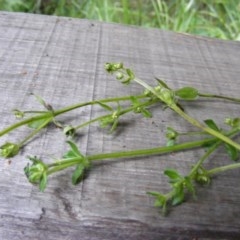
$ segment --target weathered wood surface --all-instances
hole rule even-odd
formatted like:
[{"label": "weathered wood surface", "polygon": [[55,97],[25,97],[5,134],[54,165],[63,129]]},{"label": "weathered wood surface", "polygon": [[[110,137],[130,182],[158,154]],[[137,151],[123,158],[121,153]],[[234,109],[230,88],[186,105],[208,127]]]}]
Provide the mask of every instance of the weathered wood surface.
[{"label": "weathered wood surface", "polygon": [[[11,160],[11,164],[2,159],[0,165],[0,239],[46,239],[50,240],[101,239],[240,239],[240,205],[239,170],[226,173],[215,179],[209,187],[199,188],[197,200],[191,199],[185,204],[173,209],[169,217],[163,217],[153,205],[153,198],[146,195],[147,190],[166,191],[170,188],[162,172],[165,167],[177,167],[184,173],[198,157],[201,152],[195,151],[164,156],[114,161],[110,163],[100,163],[92,168],[90,175],[84,182],[74,188],[70,183],[71,171],[67,171],[50,179],[48,187],[44,193],[28,183],[22,171],[27,162],[26,155],[37,155],[47,159],[51,156],[59,156],[67,149],[62,133],[55,129],[50,129],[27,145],[21,155]],[[75,19],[1,12],[0,17],[0,122],[1,129],[13,122],[14,118],[10,113],[11,109],[31,109],[40,107],[29,93],[39,94],[57,109],[81,101],[139,92],[142,89],[134,85],[127,87],[123,86],[105,73],[103,67],[104,63],[110,61],[121,61],[134,69],[136,74],[150,83],[154,83],[154,76],[167,80],[168,84],[175,87],[190,85],[194,86],[205,92],[226,93],[239,98],[239,69],[240,43],[203,38],[152,29],[146,29]],[[95,125],[83,130],[78,142],[83,152],[87,154],[145,147],[154,147],[164,144],[164,135],[165,125],[176,126],[180,130],[189,129],[189,124],[182,120],[175,121],[179,118],[170,111],[161,111],[154,109],[154,118],[144,119],[137,115],[126,117],[117,134],[110,135]],[[220,125],[227,116],[239,116],[239,106],[223,102],[219,103],[212,101],[212,105],[206,108],[199,103],[185,105],[192,115],[202,119],[214,117]],[[99,109],[86,108],[61,118],[76,123],[96,116]],[[15,141],[26,135],[27,128],[0,139],[1,145],[6,139]],[[223,151],[211,158],[208,166],[216,166],[227,159]]]}]

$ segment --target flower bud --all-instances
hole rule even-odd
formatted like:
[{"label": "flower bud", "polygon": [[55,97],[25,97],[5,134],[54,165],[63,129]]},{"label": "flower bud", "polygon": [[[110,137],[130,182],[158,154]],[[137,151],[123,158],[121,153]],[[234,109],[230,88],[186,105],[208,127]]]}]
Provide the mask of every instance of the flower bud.
[{"label": "flower bud", "polygon": [[69,137],[73,137],[75,135],[76,131],[76,129],[70,125],[66,125],[68,126],[64,127],[63,131],[66,136]]},{"label": "flower bud", "polygon": [[118,72],[116,75],[117,80],[119,80],[123,79],[124,75],[122,73]]},{"label": "flower bud", "polygon": [[8,142],[7,141],[4,145],[0,146],[0,156],[5,157],[3,158],[8,158],[13,157],[18,154],[19,150],[20,150],[19,145],[12,143]]},{"label": "flower bud", "polygon": [[159,96],[161,100],[169,106],[170,106],[174,103],[175,103],[174,99],[174,95],[172,91],[168,89],[164,88],[161,88],[159,92]]},{"label": "flower bud", "polygon": [[24,169],[25,174],[27,177],[29,181],[29,182],[34,183],[40,183],[40,182],[44,176],[45,173],[46,175],[47,170],[47,166],[40,160],[35,158],[31,158],[29,159],[33,162],[32,165],[30,165],[28,164]]}]

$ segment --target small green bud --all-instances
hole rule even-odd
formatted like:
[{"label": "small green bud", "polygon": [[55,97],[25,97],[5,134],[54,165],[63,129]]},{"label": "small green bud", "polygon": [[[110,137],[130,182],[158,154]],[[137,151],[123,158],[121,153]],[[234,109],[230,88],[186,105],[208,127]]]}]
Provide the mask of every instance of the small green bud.
[{"label": "small green bud", "polygon": [[29,157],[29,158],[32,162],[32,166],[28,164],[24,169],[25,174],[27,177],[30,183],[37,184],[39,184],[40,189],[42,192],[45,188],[47,183],[47,172],[48,168],[47,167],[41,160],[34,157],[34,158]]},{"label": "small green bud", "polygon": [[176,139],[178,137],[179,133],[172,128],[168,127],[167,129],[166,136],[167,139]]},{"label": "small green bud", "polygon": [[123,63],[115,63],[114,65],[114,69],[117,70],[119,70],[123,68]]},{"label": "small green bud", "polygon": [[17,109],[14,109],[13,112],[16,118],[19,119],[23,118],[24,116],[24,112],[21,111]]},{"label": "small green bud", "polygon": [[8,142],[7,141],[4,145],[0,146],[0,156],[5,157],[3,158],[8,158],[13,157],[18,154],[19,150],[20,150],[19,145],[12,143]]},{"label": "small green bud", "polygon": [[175,105],[174,96],[174,95],[172,91],[168,89],[164,88],[161,88],[159,92],[159,95],[160,99],[164,102],[169,106],[173,104],[174,103]]},{"label": "small green bud", "polygon": [[240,118],[226,118],[224,122],[226,122],[224,123],[232,127],[239,127],[240,125]]},{"label": "small green bud", "polygon": [[63,131],[66,136],[69,137],[73,137],[75,135],[76,131],[76,129],[70,125],[66,125],[68,126],[64,127]]},{"label": "small green bud", "polygon": [[196,173],[194,178],[196,182],[197,182],[204,185],[207,184],[209,184],[211,180],[210,177],[207,172],[203,167],[199,167],[199,168]]},{"label": "small green bud", "polygon": [[116,75],[117,80],[122,80],[124,76],[123,74],[118,72]]},{"label": "small green bud", "polygon": [[110,73],[113,73],[121,69],[123,69],[123,64],[121,63],[106,63],[105,66],[105,70]]}]

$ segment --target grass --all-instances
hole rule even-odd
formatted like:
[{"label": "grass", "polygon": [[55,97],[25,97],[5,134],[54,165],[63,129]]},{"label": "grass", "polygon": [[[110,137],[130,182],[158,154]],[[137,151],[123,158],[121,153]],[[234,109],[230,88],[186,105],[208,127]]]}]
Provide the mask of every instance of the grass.
[{"label": "grass", "polygon": [[132,0],[120,0],[116,1],[112,0],[10,0],[0,0],[0,10],[9,11],[25,12],[52,15],[72,17],[77,18],[96,19],[96,20],[141,26],[146,27],[152,27],[180,32],[188,33],[217,38],[232,40],[240,40],[240,0],[217,0],[213,1],[205,0]]}]

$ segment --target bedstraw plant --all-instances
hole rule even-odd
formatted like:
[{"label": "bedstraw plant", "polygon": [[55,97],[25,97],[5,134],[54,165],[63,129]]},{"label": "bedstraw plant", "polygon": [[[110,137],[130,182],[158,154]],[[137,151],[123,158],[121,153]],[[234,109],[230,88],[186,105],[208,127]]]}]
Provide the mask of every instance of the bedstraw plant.
[{"label": "bedstraw plant", "polygon": [[[168,177],[171,188],[169,192],[163,193],[155,191],[151,191],[147,193],[155,198],[155,206],[162,208],[164,215],[168,212],[169,207],[183,203],[186,199],[186,194],[191,194],[196,197],[196,183],[204,184],[208,184],[212,181],[212,176],[221,172],[238,168],[240,167],[238,162],[240,146],[238,142],[234,140],[240,131],[240,118],[229,118],[225,119],[226,129],[219,128],[213,119],[207,119],[201,122],[194,118],[185,111],[180,103],[183,101],[196,101],[201,98],[209,99],[212,98],[240,103],[240,99],[215,94],[203,93],[195,88],[187,86],[179,89],[172,89],[162,80],[156,78],[156,86],[152,86],[135,76],[135,74],[131,69],[127,68],[121,63],[106,63],[105,68],[108,73],[113,75],[118,81],[125,85],[132,83],[139,84],[143,88],[142,92],[136,95],[109,98],[94,100],[65,107],[61,109],[55,109],[39,96],[34,95],[37,100],[44,108],[44,110],[28,111],[23,111],[16,109],[12,112],[21,120],[0,131],[0,137],[23,126],[27,126],[32,129],[31,133],[19,142],[7,142],[0,147],[0,155],[4,158],[11,158],[20,153],[22,148],[37,134],[45,128],[51,123],[61,130],[66,136],[66,142],[69,146],[69,150],[58,159],[53,160],[51,163],[47,163],[38,157],[27,157],[30,161],[24,169],[24,171],[30,183],[38,185],[41,191],[45,190],[50,175],[71,167],[76,167],[72,174],[72,183],[75,185],[81,181],[91,169],[96,161],[108,159],[136,158],[142,156],[157,155],[189,150],[201,147],[205,149],[204,153],[192,167],[186,175],[182,175],[178,170],[169,168],[164,170],[164,174]],[[108,128],[110,132],[115,131],[123,115],[133,112],[147,118],[152,117],[151,106],[160,105],[174,112],[191,124],[196,127],[196,131],[191,131],[184,133],[178,131],[168,126],[166,130],[167,145],[148,149],[139,149],[128,151],[123,151],[104,153],[99,153],[92,155],[83,155],[77,145],[75,139],[75,134],[84,127],[97,121],[102,128]],[[58,121],[58,116],[65,114],[76,109],[85,107],[91,105],[97,105],[106,112],[90,120],[75,126]],[[204,164],[211,154],[215,152],[222,144],[224,146],[232,162],[226,162],[226,165],[211,169],[207,169]],[[182,135],[190,135],[193,139],[184,143],[181,139]],[[201,136],[201,139],[195,140],[194,135]]]}]

